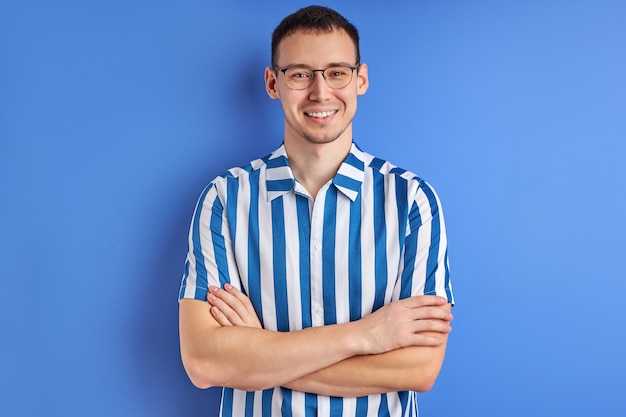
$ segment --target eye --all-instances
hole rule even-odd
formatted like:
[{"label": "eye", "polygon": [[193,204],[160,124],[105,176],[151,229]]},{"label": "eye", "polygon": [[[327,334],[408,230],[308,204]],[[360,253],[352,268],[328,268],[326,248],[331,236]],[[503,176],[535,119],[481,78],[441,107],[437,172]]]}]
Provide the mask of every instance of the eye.
[{"label": "eye", "polygon": [[287,77],[294,80],[306,80],[311,78],[311,73],[309,70],[302,68],[290,68],[286,73]]},{"label": "eye", "polygon": [[346,68],[340,67],[331,67],[326,70],[326,77],[335,78],[339,78],[344,77],[348,75],[348,72]]}]

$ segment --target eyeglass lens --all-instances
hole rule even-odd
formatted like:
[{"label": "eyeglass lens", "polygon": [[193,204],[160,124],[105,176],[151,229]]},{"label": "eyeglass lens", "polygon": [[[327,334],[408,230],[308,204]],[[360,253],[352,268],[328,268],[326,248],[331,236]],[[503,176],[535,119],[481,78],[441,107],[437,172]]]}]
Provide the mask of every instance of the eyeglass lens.
[{"label": "eyeglass lens", "polygon": [[353,67],[345,66],[333,66],[322,70],[313,70],[302,67],[293,67],[285,70],[284,72],[288,86],[293,89],[304,89],[312,85],[315,76],[315,72],[321,72],[327,84],[330,88],[337,89],[343,88],[349,84],[353,75]]}]

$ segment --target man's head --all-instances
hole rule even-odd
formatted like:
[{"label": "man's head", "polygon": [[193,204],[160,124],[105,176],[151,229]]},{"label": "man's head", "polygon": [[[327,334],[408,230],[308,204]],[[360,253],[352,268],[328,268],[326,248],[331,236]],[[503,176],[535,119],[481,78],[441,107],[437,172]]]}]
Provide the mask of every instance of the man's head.
[{"label": "man's head", "polygon": [[306,143],[319,145],[334,142],[345,145],[352,142],[352,121],[355,115],[357,106],[357,96],[364,94],[368,87],[368,70],[365,64],[359,62],[358,39],[356,28],[340,15],[332,10],[317,6],[312,6],[300,10],[284,19],[274,32],[272,45],[273,49],[273,65],[265,70],[266,91],[271,98],[280,100],[285,120],[285,144]]},{"label": "man's head", "polygon": [[343,30],[352,39],[355,49],[355,62],[360,63],[359,35],[355,26],[337,12],[329,8],[321,6],[309,6],[299,10],[284,18],[281,22],[275,29],[272,35],[271,56],[272,66],[277,66],[278,54],[278,47],[281,41],[286,37],[295,33],[300,32],[309,33],[307,32],[329,33],[338,30]]}]

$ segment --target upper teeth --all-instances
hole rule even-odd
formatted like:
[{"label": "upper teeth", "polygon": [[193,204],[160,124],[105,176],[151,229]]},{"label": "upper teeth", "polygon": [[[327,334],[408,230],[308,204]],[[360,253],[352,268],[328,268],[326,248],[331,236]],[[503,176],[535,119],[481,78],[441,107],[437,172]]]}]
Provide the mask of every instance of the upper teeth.
[{"label": "upper teeth", "polygon": [[307,113],[309,116],[319,118],[324,118],[329,116],[335,113],[335,111],[326,111],[324,112],[319,112]]}]

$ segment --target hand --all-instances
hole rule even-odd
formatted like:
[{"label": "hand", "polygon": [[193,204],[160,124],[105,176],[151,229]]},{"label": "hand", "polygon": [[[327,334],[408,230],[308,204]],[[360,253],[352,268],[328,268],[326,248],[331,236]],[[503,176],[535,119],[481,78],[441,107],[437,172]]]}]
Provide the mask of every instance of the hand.
[{"label": "hand", "polygon": [[262,328],[261,324],[249,298],[236,288],[229,284],[225,284],[224,289],[220,289],[219,287],[211,286],[207,296],[207,300],[211,306],[211,314],[222,327],[229,326],[240,326]]},{"label": "hand", "polygon": [[444,338],[437,337],[436,333],[444,335],[451,331],[450,323],[453,318],[447,301],[444,297],[423,295],[412,297],[387,304],[375,312],[359,320],[361,326],[365,326],[362,335],[365,339],[364,347],[369,354],[383,353],[400,348],[411,346],[438,346],[444,343]]}]

